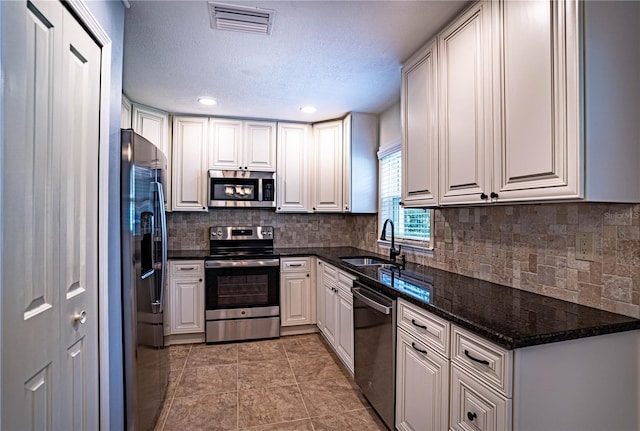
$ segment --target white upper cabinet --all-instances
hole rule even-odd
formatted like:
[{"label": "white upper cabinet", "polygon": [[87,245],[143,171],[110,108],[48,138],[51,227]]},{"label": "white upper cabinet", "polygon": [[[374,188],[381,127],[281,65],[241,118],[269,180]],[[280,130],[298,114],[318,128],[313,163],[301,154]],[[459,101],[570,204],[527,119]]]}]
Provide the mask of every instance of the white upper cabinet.
[{"label": "white upper cabinet", "polygon": [[212,118],[209,121],[210,138],[209,159],[209,169],[226,170],[239,170],[243,169],[242,151],[241,147],[242,143],[242,121]]},{"label": "white upper cabinet", "polygon": [[437,186],[438,174],[437,145],[438,141],[437,134],[437,49],[435,38],[405,63],[402,68],[401,108],[402,128],[402,159],[403,163],[402,178],[402,201],[406,207],[419,206],[432,206],[437,204],[438,191]]},{"label": "white upper cabinet", "polygon": [[[640,163],[640,131],[638,123],[640,56],[628,54],[638,51],[637,6],[627,2],[587,2],[538,0],[523,2],[503,1],[497,15],[496,50],[499,54],[496,62],[501,72],[499,85],[495,86],[494,98],[502,101],[502,109],[496,120],[494,189],[498,201],[580,200],[606,202],[640,202],[640,177],[637,167]],[[632,33],[619,30],[634,28]]]},{"label": "white upper cabinet", "polygon": [[334,212],[373,213],[377,212],[377,179],[378,165],[376,152],[378,147],[378,116],[371,114],[351,113],[343,120],[336,120],[309,125],[289,123],[278,123],[277,140],[278,163],[277,168],[277,212]]},{"label": "white upper cabinet", "polygon": [[[403,200],[406,206],[452,205],[509,202],[580,201],[607,202],[640,202],[640,154],[637,112],[640,105],[640,92],[636,91],[640,74],[640,56],[629,54],[638,52],[637,5],[632,2],[590,2],[538,0],[526,1],[487,1],[474,2],[437,36],[437,68],[438,117],[435,126],[425,120],[433,97],[424,76],[430,68],[428,60],[436,62],[435,49],[431,42],[403,66],[402,106],[404,175]],[[428,138],[435,129],[439,130],[437,163],[427,157],[433,151]],[[428,174],[437,171],[438,175],[438,199],[428,199],[433,181]]]},{"label": "white upper cabinet", "polygon": [[313,146],[314,150],[312,159],[313,163],[312,200],[312,210],[316,212],[343,212],[342,200],[343,194],[343,124],[342,120],[313,124],[314,141]]},{"label": "white upper cabinet", "polygon": [[121,108],[121,129],[132,129],[132,103],[123,93],[122,97]]},{"label": "white upper cabinet", "polygon": [[169,113],[134,103],[131,106],[131,127],[137,133],[154,144],[160,149],[167,159],[167,174],[166,178],[167,184],[164,184],[167,211],[172,211],[172,155],[170,139],[170,132]]},{"label": "white upper cabinet", "polygon": [[440,204],[482,203],[482,198],[490,193],[492,136],[491,48],[491,2],[478,2],[468,9],[441,32],[438,38],[439,70],[439,102],[440,114],[439,118]]},{"label": "white upper cabinet", "polygon": [[580,100],[578,15],[576,3],[560,1],[506,1],[500,3],[498,18],[497,51],[499,55],[496,73],[500,78],[495,87],[494,98],[502,102],[502,109],[497,111],[494,183],[493,190],[500,201],[531,200],[542,198],[580,198]]},{"label": "white upper cabinet", "polygon": [[251,171],[257,171],[276,172],[276,136],[277,122],[244,121],[244,169]]},{"label": "white upper cabinet", "polygon": [[308,157],[311,126],[306,124],[278,123],[277,140],[278,173],[276,177],[277,185],[276,199],[278,212],[311,212],[311,202],[309,184],[309,161]]},{"label": "white upper cabinet", "polygon": [[134,131],[157,146],[168,159],[170,157],[169,134],[169,116],[167,112],[162,111],[152,108],[134,103],[132,106],[132,127]]},{"label": "white upper cabinet", "polygon": [[378,117],[374,114],[358,113],[350,113],[343,121],[343,193],[342,199],[344,212],[359,213],[376,213],[378,209],[378,165],[377,152],[379,144],[379,135],[378,131],[379,125]]},{"label": "white upper cabinet", "polygon": [[206,168],[209,118],[203,117],[188,117],[176,116],[173,120],[173,154],[172,207],[174,211],[207,211],[207,172]]},{"label": "white upper cabinet", "polygon": [[211,132],[209,156],[209,169],[226,170],[261,171],[275,172],[276,166],[276,122],[246,121],[211,118],[209,127]]}]

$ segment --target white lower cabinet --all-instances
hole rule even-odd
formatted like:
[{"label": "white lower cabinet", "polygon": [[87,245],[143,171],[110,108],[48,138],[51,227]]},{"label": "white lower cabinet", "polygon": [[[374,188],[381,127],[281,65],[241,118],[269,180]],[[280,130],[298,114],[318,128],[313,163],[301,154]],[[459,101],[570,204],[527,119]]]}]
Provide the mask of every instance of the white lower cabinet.
[{"label": "white lower cabinet", "polygon": [[511,430],[511,399],[505,397],[492,389],[481,381],[463,370],[456,364],[452,362],[451,371],[451,412],[450,417],[452,430],[468,431],[466,430],[495,431]]},{"label": "white lower cabinet", "polygon": [[316,296],[315,287],[311,282],[311,258],[307,257],[297,257],[295,258],[281,258],[280,305],[281,303],[281,326],[288,326],[316,324]]},{"label": "white lower cabinet", "polygon": [[337,312],[337,337],[335,347],[338,355],[353,374],[354,370],[354,339],[353,316],[353,298],[350,289],[347,294],[340,289],[337,296],[338,303]]},{"label": "white lower cabinet", "polygon": [[397,333],[397,362],[396,385],[396,426],[397,430],[416,431],[438,431],[447,429],[449,398],[449,363],[448,359],[437,353],[416,337],[409,334],[402,329],[398,328]]},{"label": "white lower cabinet", "polygon": [[322,330],[323,333],[328,342],[335,348],[337,336],[338,320],[338,304],[337,269],[330,265],[322,261],[322,279],[323,283],[322,288],[324,293],[323,306],[323,320],[324,322]]},{"label": "white lower cabinet", "polygon": [[353,359],[353,346],[354,342],[353,323],[353,297],[351,291],[351,287],[354,277],[324,262],[319,261],[319,272],[322,272],[321,278],[323,292],[322,333],[352,375],[354,370]]},{"label": "white lower cabinet", "polygon": [[323,277],[323,262],[315,257],[312,261],[316,269],[315,274],[316,272],[316,310],[317,310],[316,314],[317,326],[320,332],[324,331],[325,311],[324,307],[325,299],[325,295]]},{"label": "white lower cabinet", "polygon": [[179,260],[175,261],[169,261],[169,303],[168,307],[170,311],[169,322],[170,322],[169,335],[181,334],[204,333],[204,262],[200,260],[186,261],[188,260]]}]

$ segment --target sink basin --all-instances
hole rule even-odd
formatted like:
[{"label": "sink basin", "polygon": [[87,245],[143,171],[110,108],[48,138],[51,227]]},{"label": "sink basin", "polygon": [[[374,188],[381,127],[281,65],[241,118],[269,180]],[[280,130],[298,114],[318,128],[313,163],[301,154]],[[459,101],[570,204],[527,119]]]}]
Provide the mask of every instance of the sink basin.
[{"label": "sink basin", "polygon": [[357,267],[368,266],[380,266],[389,265],[390,263],[389,261],[375,257],[369,256],[357,256],[355,257],[341,257],[340,259],[344,262],[353,265]]}]

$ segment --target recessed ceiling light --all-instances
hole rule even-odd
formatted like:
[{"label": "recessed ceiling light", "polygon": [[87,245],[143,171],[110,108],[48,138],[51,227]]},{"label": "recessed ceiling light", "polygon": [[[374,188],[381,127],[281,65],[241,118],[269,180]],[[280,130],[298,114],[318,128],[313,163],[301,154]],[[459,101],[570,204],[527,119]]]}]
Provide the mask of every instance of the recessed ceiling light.
[{"label": "recessed ceiling light", "polygon": [[304,106],[300,108],[300,111],[304,113],[315,113],[317,109],[315,107],[311,106]]},{"label": "recessed ceiling light", "polygon": [[200,97],[199,99],[198,97],[198,102],[204,105],[210,106],[215,105],[217,104],[216,100],[213,99],[209,97]]}]

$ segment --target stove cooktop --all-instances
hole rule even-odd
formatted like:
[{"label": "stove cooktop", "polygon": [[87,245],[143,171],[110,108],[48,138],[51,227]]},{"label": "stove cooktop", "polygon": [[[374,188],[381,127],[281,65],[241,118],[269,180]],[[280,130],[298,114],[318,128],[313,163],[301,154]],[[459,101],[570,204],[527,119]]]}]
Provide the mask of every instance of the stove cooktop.
[{"label": "stove cooktop", "polygon": [[250,258],[275,258],[280,257],[278,253],[272,249],[250,250],[210,250],[210,255],[205,258],[209,260],[216,259],[223,260],[227,260],[239,258],[245,259]]}]

